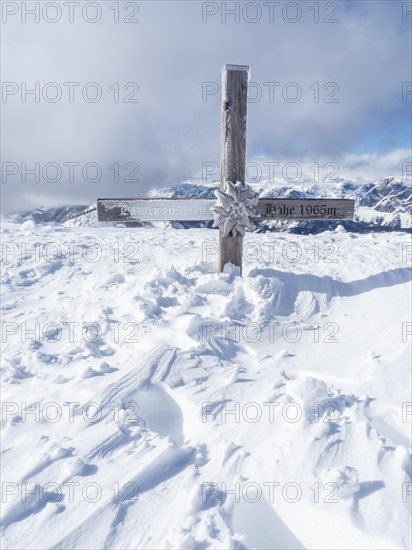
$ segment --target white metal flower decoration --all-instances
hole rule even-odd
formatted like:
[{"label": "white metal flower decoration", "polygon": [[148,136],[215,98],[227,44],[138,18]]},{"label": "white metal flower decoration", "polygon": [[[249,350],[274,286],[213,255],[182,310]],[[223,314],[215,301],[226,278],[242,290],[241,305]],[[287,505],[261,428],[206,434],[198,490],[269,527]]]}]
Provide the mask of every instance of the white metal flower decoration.
[{"label": "white metal flower decoration", "polygon": [[246,184],[226,182],[225,188],[226,192],[218,190],[214,193],[219,201],[218,205],[212,208],[214,215],[214,227],[222,227],[222,237],[241,235],[239,236],[244,236],[245,232],[245,228],[253,229],[254,227],[250,219],[250,216],[258,217],[254,207],[258,204],[259,196],[253,193],[251,187]]}]

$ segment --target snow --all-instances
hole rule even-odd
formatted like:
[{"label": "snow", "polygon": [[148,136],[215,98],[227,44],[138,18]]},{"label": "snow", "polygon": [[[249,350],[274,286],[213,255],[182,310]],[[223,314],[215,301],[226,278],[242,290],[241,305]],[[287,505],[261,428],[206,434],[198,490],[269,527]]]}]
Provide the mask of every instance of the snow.
[{"label": "snow", "polygon": [[197,228],[178,230],[168,227],[95,227],[36,223],[9,215],[3,222],[2,491],[2,548],[82,548],[219,549],[238,548],[397,549],[410,547],[411,462],[411,415],[410,235],[398,232],[356,234],[338,229],[314,235],[279,233],[246,233],[243,277],[230,265],[223,274],[215,273],[217,230]]},{"label": "snow", "polygon": [[[393,230],[410,230],[412,217],[411,187],[409,182],[398,177],[384,177],[375,182],[366,183],[338,178],[334,184],[323,185],[312,181],[303,181],[289,186],[281,179],[251,183],[251,187],[262,197],[281,198],[314,198],[321,197],[354,199],[356,202],[355,219],[343,221],[340,227],[352,231],[368,232],[372,229],[387,228]],[[65,207],[25,213],[25,216],[32,216],[35,220],[56,221],[71,226],[109,226],[118,225],[117,222],[97,222],[96,204],[85,208]],[[213,199],[215,191],[219,186],[219,182],[207,183],[200,181],[193,181],[162,189],[154,189],[147,194],[152,200],[162,198],[204,198]],[[336,228],[336,222],[325,220],[269,221],[254,222],[260,230],[289,231],[302,234],[315,233]],[[205,226],[205,222],[165,222],[155,223],[156,226],[172,226],[176,228]],[[137,221],[134,225],[141,226]]]}]

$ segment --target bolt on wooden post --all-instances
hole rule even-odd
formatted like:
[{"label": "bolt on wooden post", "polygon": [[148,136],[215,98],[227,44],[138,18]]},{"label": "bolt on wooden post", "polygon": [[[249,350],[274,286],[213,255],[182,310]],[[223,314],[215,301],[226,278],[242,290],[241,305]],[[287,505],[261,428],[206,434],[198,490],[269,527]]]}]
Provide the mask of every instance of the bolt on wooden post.
[{"label": "bolt on wooden post", "polygon": [[[247,96],[249,73],[249,67],[241,65],[225,65],[222,70],[222,96],[221,119],[221,172],[220,189],[225,193],[225,182],[230,181],[234,183],[238,182],[245,183],[246,151],[247,107]],[[242,256],[243,238],[239,236],[222,237],[222,229],[219,229],[219,255],[218,270],[223,272],[225,264],[230,263],[239,267],[242,274]]]}]

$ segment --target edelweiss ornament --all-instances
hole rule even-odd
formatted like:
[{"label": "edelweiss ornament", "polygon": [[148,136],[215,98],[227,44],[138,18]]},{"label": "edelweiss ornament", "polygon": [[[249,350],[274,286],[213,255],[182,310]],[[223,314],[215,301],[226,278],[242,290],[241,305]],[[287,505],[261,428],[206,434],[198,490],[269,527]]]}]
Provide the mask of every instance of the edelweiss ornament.
[{"label": "edelweiss ornament", "polygon": [[245,233],[245,228],[253,229],[254,227],[249,216],[257,216],[256,212],[254,208],[258,203],[259,195],[250,196],[253,192],[250,186],[238,182],[234,184],[231,182],[226,182],[226,193],[219,190],[215,192],[216,197],[220,200],[220,204],[212,208],[214,215],[214,227],[222,227],[222,237],[233,236],[239,235],[243,237]]}]

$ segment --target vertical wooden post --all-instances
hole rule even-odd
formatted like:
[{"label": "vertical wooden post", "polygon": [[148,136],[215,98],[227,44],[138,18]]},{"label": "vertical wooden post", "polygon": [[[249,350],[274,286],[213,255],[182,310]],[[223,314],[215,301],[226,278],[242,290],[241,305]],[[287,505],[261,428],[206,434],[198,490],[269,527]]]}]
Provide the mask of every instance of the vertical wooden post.
[{"label": "vertical wooden post", "polygon": [[[225,181],[245,183],[246,145],[247,105],[247,95],[249,71],[249,67],[241,65],[226,65],[222,70],[221,144],[221,171],[220,190],[225,192]],[[218,270],[223,271],[225,264],[231,263],[239,267],[242,274],[242,258],[243,238],[239,236],[222,237],[222,229],[219,229],[219,240],[220,246]]]}]

